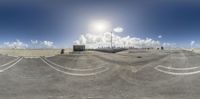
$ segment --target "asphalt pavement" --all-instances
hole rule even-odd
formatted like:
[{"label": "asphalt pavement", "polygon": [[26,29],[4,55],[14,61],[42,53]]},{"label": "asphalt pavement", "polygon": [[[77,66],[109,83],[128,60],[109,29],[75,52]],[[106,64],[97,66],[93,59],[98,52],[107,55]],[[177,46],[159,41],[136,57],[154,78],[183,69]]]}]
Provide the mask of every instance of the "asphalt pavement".
[{"label": "asphalt pavement", "polygon": [[51,57],[25,58],[27,57],[13,57],[0,55],[0,99],[198,99],[200,96],[200,78],[200,55],[192,52],[182,50],[166,51],[160,51],[155,50],[151,51],[126,51],[118,53],[87,52],[79,53],[72,53],[64,55],[59,55]]}]

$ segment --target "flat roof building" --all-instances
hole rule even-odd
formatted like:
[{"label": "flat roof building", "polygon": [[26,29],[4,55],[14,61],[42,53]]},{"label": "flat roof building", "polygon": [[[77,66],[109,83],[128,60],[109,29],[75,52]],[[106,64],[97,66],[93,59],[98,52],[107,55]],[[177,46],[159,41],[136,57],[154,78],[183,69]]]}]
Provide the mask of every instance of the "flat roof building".
[{"label": "flat roof building", "polygon": [[85,45],[73,45],[73,51],[85,51]]}]

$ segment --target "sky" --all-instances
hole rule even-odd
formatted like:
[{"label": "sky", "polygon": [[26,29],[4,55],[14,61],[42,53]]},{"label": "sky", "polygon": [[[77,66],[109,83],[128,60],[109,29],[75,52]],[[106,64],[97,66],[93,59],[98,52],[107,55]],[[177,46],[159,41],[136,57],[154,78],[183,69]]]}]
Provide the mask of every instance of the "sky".
[{"label": "sky", "polygon": [[[157,45],[175,45],[178,47],[189,47],[194,46],[198,47],[200,43],[200,1],[184,0],[45,0],[25,1],[0,1],[0,45],[10,47],[18,46],[29,47],[33,48],[36,47],[58,47],[56,48],[72,47],[73,44],[82,42],[83,43],[96,43],[103,42],[103,40],[98,41],[97,39],[92,41],[88,39],[94,39],[94,31],[91,31],[91,23],[99,20],[103,20],[109,23],[110,27],[108,30],[101,34],[112,31],[118,27],[124,30],[119,33],[112,34],[117,37],[115,38],[121,39],[117,42],[124,41],[129,41],[133,43],[126,42],[128,43],[125,45],[136,44],[133,42],[150,42]],[[104,39],[102,36],[100,39]]]}]

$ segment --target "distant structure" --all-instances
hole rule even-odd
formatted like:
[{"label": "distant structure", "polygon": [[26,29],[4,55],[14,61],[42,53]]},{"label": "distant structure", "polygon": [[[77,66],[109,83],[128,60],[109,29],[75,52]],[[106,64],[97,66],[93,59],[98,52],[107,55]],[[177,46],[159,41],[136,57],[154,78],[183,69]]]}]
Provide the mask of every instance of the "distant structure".
[{"label": "distant structure", "polygon": [[73,45],[73,51],[85,51],[85,45]]},{"label": "distant structure", "polygon": [[161,50],[164,50],[164,48],[165,47],[161,46]]},{"label": "distant structure", "polygon": [[66,50],[62,49],[61,50],[60,54],[64,54],[64,51]]}]

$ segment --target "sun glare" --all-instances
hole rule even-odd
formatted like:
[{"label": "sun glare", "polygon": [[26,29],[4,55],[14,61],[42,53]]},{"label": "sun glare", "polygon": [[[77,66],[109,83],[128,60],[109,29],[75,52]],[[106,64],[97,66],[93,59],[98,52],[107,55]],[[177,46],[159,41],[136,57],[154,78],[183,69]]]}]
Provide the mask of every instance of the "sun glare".
[{"label": "sun glare", "polygon": [[104,32],[108,31],[108,29],[110,26],[109,22],[103,20],[100,20],[92,22],[91,26],[89,27],[91,28],[93,32]]}]

